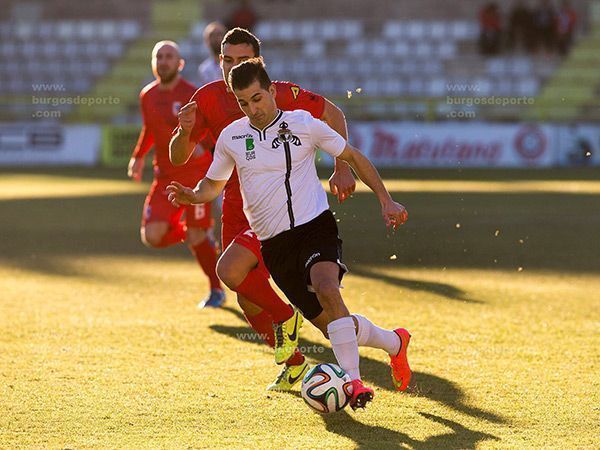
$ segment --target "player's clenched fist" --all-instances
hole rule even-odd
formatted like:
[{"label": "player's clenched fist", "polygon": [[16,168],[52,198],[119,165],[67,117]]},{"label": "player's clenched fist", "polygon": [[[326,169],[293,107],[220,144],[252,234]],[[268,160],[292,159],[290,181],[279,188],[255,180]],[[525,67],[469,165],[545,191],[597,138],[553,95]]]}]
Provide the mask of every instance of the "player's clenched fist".
[{"label": "player's clenched fist", "polygon": [[194,203],[195,197],[194,191],[190,188],[183,185],[173,180],[166,188],[168,194],[168,198],[169,202],[171,202],[173,206],[178,207],[185,205],[189,205]]},{"label": "player's clenched fist", "polygon": [[387,226],[391,226],[395,229],[406,222],[408,218],[408,214],[404,206],[392,200],[391,200],[382,206],[382,213]]},{"label": "player's clenched fist", "polygon": [[195,101],[188,103],[181,108],[178,113],[178,118],[180,125],[183,130],[187,132],[191,132],[195,124],[196,116],[197,105]]}]

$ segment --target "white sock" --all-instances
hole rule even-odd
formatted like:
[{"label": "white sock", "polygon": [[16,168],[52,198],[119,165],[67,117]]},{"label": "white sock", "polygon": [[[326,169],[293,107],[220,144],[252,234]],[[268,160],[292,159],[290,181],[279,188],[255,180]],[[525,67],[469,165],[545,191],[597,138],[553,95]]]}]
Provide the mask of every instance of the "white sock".
[{"label": "white sock", "polygon": [[334,353],[340,367],[349,375],[352,380],[356,379],[360,379],[358,346],[354,322],[352,317],[344,317],[333,321],[328,324],[327,330]]},{"label": "white sock", "polygon": [[352,315],[357,319],[358,323],[357,341],[358,345],[382,349],[391,355],[395,355],[399,352],[401,343],[399,336],[393,331],[383,329],[375,325],[364,316],[357,314]]}]

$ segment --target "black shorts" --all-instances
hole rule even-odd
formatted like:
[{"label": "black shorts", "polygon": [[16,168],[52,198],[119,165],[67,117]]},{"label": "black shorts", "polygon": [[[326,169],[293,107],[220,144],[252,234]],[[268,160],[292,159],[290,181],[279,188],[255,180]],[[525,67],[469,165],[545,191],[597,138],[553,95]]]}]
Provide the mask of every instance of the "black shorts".
[{"label": "black shorts", "polygon": [[323,310],[311,286],[310,269],[315,263],[326,261],[333,262],[339,265],[339,278],[340,282],[347,270],[346,266],[341,262],[342,254],[342,240],[339,238],[337,224],[331,211],[327,210],[309,222],[282,233],[272,238],[261,242],[261,250],[264,261],[274,281],[292,303],[300,309],[305,317],[310,320],[316,318]]}]

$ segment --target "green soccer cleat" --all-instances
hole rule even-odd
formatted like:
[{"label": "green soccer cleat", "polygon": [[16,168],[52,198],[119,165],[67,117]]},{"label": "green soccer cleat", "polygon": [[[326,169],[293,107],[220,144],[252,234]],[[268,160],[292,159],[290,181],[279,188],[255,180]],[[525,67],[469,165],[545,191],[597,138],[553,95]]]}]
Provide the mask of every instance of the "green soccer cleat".
[{"label": "green soccer cleat", "polygon": [[298,344],[299,335],[299,331],[303,323],[303,317],[298,310],[294,308],[294,314],[287,320],[281,323],[273,323],[273,329],[275,337],[275,360],[276,364],[281,364],[288,360],[293,354]]},{"label": "green soccer cleat", "polygon": [[267,391],[288,391],[305,376],[309,369],[308,363],[305,360],[302,364],[298,365],[285,366],[280,373],[275,381],[267,387]]}]

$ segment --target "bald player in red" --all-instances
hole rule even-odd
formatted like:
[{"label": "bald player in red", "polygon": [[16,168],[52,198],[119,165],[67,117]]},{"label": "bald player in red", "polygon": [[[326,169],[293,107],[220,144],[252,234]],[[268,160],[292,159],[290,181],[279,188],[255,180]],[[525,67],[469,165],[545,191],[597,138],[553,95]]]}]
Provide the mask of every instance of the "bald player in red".
[{"label": "bald player in red", "polygon": [[[269,275],[260,253],[260,243],[250,227],[243,211],[243,204],[237,175],[235,171],[224,189],[222,224],[222,244],[224,250],[217,265],[217,272],[222,281],[238,295],[238,301],[249,323],[275,350],[275,363],[286,365],[277,379],[268,389],[273,390],[289,390],[309,370],[303,356],[296,348],[299,330],[303,318],[278,296],[269,283]],[[240,28],[234,28],[227,33],[222,41],[220,60],[224,78],[201,87],[179,113],[179,127],[175,130],[170,149],[171,160],[175,165],[184,164],[192,154],[197,143],[207,139],[208,132],[215,143],[222,130],[234,121],[244,116],[234,95],[225,82],[231,69],[236,65],[260,54],[260,42],[252,33]],[[277,104],[280,109],[287,110],[303,109],[326,122],[343,136],[347,137],[346,121],[342,111],[326,99],[288,82],[275,82],[277,90]],[[351,195],[355,187],[355,181],[347,163],[336,161],[336,170],[330,181],[331,190],[341,202]]]},{"label": "bald player in red", "polygon": [[171,41],[161,41],[156,44],[152,52],[152,69],[156,79],[141,90],[140,98],[143,126],[128,167],[128,176],[136,181],[141,181],[146,155],[154,146],[154,180],[145,202],[140,230],[142,242],[149,247],[160,248],[180,243],[186,241],[190,250],[209,280],[210,286],[210,295],[198,305],[220,307],[226,298],[216,271],[217,250],[210,237],[210,232],[213,226],[210,203],[191,207],[176,208],[168,202],[166,187],[171,180],[184,181],[194,185],[204,177],[212,160],[211,152],[204,152],[200,146],[194,149],[190,158],[185,165],[176,167],[169,160],[169,145],[173,128],[178,125],[178,113],[181,106],[187,103],[196,90],[195,86],[183,79],[180,74],[185,62],[180,56],[177,44]]}]

